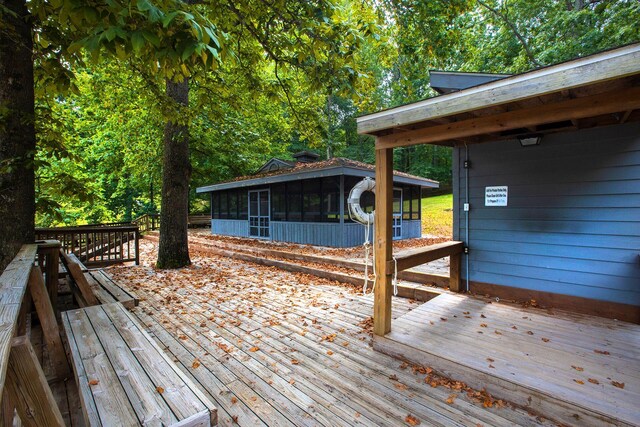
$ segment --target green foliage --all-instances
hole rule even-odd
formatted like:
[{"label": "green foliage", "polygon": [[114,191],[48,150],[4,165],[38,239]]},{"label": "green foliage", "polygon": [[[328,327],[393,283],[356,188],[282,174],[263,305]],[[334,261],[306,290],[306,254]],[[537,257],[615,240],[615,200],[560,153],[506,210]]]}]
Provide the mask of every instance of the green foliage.
[{"label": "green foliage", "polygon": [[[209,201],[195,195],[195,187],[251,173],[271,157],[289,158],[293,152],[309,148],[327,154],[374,162],[373,139],[356,133],[356,116],[433,96],[428,77],[429,69],[515,73],[639,40],[640,3],[634,0],[433,0],[386,0],[382,2],[341,0],[294,0],[269,2],[210,0],[196,3],[174,0],[105,1],[35,0],[27,3],[34,19],[38,144],[37,165],[38,221],[40,225],[121,220],[159,209],[162,154],[162,130],[167,120],[189,125],[192,173],[190,210],[205,211]],[[451,150],[445,147],[421,146],[395,150],[395,168],[448,183],[451,179]],[[189,108],[177,108],[164,95],[165,78],[190,78]]]}]

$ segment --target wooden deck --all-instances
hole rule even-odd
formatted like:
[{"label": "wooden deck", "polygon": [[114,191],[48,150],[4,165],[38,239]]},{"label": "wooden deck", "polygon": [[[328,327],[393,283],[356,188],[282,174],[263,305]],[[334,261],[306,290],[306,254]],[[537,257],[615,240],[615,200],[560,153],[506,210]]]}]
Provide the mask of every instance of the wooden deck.
[{"label": "wooden deck", "polygon": [[640,325],[581,315],[524,308],[453,294],[442,294],[392,322],[392,332],[383,338],[377,336],[374,347],[384,352],[418,363],[428,364],[438,371],[476,387],[484,387],[496,396],[504,397],[565,423],[577,425],[640,425]]},{"label": "wooden deck", "polygon": [[[359,295],[351,288],[330,283],[324,280],[215,256],[206,256],[192,252],[193,266],[185,270],[156,272],[149,265],[110,270],[120,283],[129,283],[142,302],[133,312],[181,368],[217,406],[220,425],[273,426],[412,425],[406,421],[409,415],[425,426],[478,425],[489,426],[537,425],[544,421],[531,416],[525,410],[510,408],[484,408],[482,404],[445,387],[433,387],[425,383],[425,374],[413,370],[392,357],[374,351],[371,346],[370,323],[373,304],[372,297]],[[394,313],[401,316],[420,304],[394,297]],[[188,278],[190,286],[185,286],[181,279]]]}]

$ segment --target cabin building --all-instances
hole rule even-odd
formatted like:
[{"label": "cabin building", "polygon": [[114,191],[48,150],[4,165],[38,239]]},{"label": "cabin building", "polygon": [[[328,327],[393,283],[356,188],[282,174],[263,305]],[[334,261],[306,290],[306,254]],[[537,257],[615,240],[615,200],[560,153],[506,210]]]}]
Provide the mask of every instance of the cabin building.
[{"label": "cabin building", "polygon": [[[453,73],[435,78],[446,88],[443,95],[358,118],[358,132],[376,137],[376,238],[377,258],[382,264],[394,256],[385,238],[391,230],[391,219],[388,215],[391,192],[385,186],[394,148],[420,144],[435,144],[453,147],[454,240],[462,242],[465,248],[461,268],[462,290],[522,301],[533,300],[542,305],[632,321],[640,323],[640,43],[512,76],[504,76],[477,86],[465,88]],[[390,330],[390,320],[376,314],[379,336]],[[389,310],[386,294],[379,302],[381,310]],[[386,292],[384,284],[377,289]]]},{"label": "cabin building", "polygon": [[[365,177],[375,177],[373,165],[342,158],[335,158],[318,162],[318,155],[307,150],[294,155],[295,162],[278,159],[270,159],[253,175],[237,178],[232,181],[197,188],[197,193],[211,193],[211,229],[214,234],[335,247],[350,247],[362,244],[365,239],[365,227],[350,219],[347,201],[351,189]],[[438,188],[439,184],[435,181],[395,171],[394,178],[393,239],[401,239],[421,237],[421,203],[422,193],[424,189]],[[373,210],[374,198],[372,193],[366,192],[361,199],[361,204],[366,213]]]}]

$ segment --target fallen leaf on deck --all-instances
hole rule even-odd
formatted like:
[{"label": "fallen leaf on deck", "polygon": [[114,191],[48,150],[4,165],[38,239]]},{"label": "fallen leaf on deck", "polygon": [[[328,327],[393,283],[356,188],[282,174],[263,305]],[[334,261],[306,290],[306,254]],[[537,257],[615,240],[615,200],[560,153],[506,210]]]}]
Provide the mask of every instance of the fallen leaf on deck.
[{"label": "fallen leaf on deck", "polygon": [[299,365],[299,361],[296,359],[292,359],[291,362],[294,365]]},{"label": "fallen leaf on deck", "polygon": [[398,377],[394,374],[393,374],[388,377],[389,379],[394,381],[398,381]]},{"label": "fallen leaf on deck", "polygon": [[606,355],[610,355],[611,354],[607,351],[606,351],[595,349],[594,352],[598,354]]},{"label": "fallen leaf on deck", "polygon": [[238,400],[236,397],[232,397],[231,399],[231,403],[234,404],[235,404],[239,401]]},{"label": "fallen leaf on deck", "polygon": [[531,331],[527,331],[527,334],[529,335],[533,335],[535,334]]},{"label": "fallen leaf on deck", "polygon": [[511,328],[515,330],[519,329],[516,327],[518,326],[513,325]]},{"label": "fallen leaf on deck", "polygon": [[238,416],[236,415],[232,415],[234,416],[231,416],[233,423],[238,424]]},{"label": "fallen leaf on deck", "polygon": [[97,385],[99,382],[99,380],[93,379],[88,382],[90,386],[91,385]]},{"label": "fallen leaf on deck", "polygon": [[420,420],[414,416],[410,415],[407,415],[405,419],[405,423],[406,421],[409,425],[414,426],[420,425]]},{"label": "fallen leaf on deck", "polygon": [[570,366],[577,371],[581,372],[584,371],[584,368],[578,366],[572,365]]},{"label": "fallen leaf on deck", "polygon": [[487,326],[488,325],[483,323],[479,325],[481,326],[480,327],[486,328]]},{"label": "fallen leaf on deck", "polygon": [[597,379],[589,378],[588,381],[589,382],[593,384],[599,384],[599,381]]},{"label": "fallen leaf on deck", "polygon": [[575,379],[573,381],[577,383],[578,384],[583,385],[584,383],[584,381]]},{"label": "fallen leaf on deck", "polygon": [[502,335],[502,332],[501,332],[497,330],[495,330],[494,333],[498,335]]},{"label": "fallen leaf on deck", "polygon": [[195,369],[199,367],[200,366],[200,362],[196,359],[197,360],[194,360],[192,364],[192,368]]},{"label": "fallen leaf on deck", "polygon": [[485,318],[487,317],[483,314],[481,314],[481,318]]},{"label": "fallen leaf on deck", "polygon": [[163,394],[164,392],[164,388],[160,386],[156,387],[156,389],[159,394]]},{"label": "fallen leaf on deck", "polygon": [[548,338],[541,338],[543,342],[548,342],[551,340]]},{"label": "fallen leaf on deck", "polygon": [[397,389],[402,390],[407,390],[408,388],[408,386],[404,384],[400,383],[395,383],[394,385]]},{"label": "fallen leaf on deck", "polygon": [[616,387],[622,389],[624,389],[625,385],[625,383],[618,382],[616,381],[612,381],[611,384]]},{"label": "fallen leaf on deck", "polygon": [[453,404],[457,396],[457,394],[453,393],[455,394],[450,394],[446,400],[444,401],[448,404]]},{"label": "fallen leaf on deck", "polygon": [[334,354],[334,352],[330,350],[328,350],[327,352],[327,356],[328,355],[330,356]]},{"label": "fallen leaf on deck", "polygon": [[253,347],[252,347],[248,350],[251,352],[255,352],[259,351],[259,347],[255,346]]},{"label": "fallen leaf on deck", "polygon": [[491,363],[494,362],[494,359],[490,358],[486,358],[487,361]]}]

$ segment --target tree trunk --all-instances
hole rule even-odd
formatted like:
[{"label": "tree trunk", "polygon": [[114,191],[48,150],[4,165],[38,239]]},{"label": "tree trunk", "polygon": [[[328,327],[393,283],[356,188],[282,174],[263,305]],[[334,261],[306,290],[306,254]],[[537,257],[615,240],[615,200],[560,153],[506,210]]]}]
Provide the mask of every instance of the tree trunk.
[{"label": "tree trunk", "polygon": [[[180,268],[190,264],[187,229],[188,203],[188,197],[191,168],[189,153],[189,144],[188,127],[184,116],[184,120],[169,120],[165,126],[163,142],[164,147],[163,160],[163,177],[161,195],[160,235],[157,268]],[[188,101],[189,83],[187,78],[177,83],[167,79],[166,89],[168,96],[180,106],[187,107]],[[175,111],[182,111],[178,107]]]},{"label": "tree trunk", "polygon": [[31,30],[30,18],[24,0],[6,0],[1,4],[16,16],[6,12],[0,14],[2,22],[0,29],[0,272],[9,263],[21,245],[34,240],[35,195],[33,158],[35,154],[36,146],[34,122],[34,85]]}]

